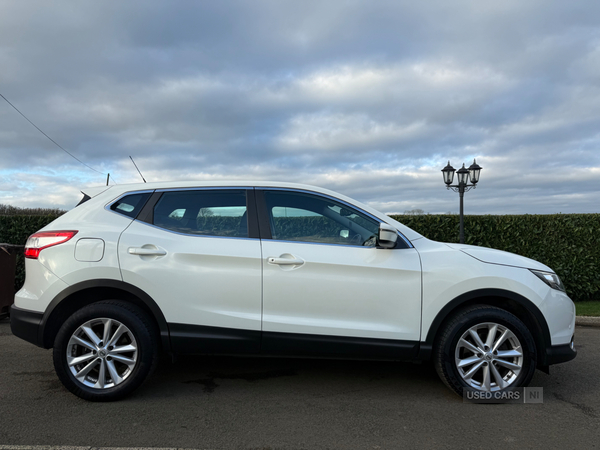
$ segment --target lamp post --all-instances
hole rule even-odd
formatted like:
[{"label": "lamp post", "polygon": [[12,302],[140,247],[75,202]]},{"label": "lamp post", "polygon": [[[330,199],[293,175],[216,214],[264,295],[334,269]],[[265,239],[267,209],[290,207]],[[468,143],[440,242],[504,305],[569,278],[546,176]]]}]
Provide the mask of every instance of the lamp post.
[{"label": "lamp post", "polygon": [[[464,193],[476,187],[479,180],[481,168],[474,159],[473,163],[467,170],[464,163],[462,167],[457,171],[451,166],[449,161],[447,166],[442,170],[444,182],[446,184],[447,188],[459,193],[460,201],[460,243],[464,245],[464,203],[463,201]],[[455,172],[456,172],[458,184],[456,185],[452,185]],[[472,184],[469,184],[469,178],[470,180]]]}]

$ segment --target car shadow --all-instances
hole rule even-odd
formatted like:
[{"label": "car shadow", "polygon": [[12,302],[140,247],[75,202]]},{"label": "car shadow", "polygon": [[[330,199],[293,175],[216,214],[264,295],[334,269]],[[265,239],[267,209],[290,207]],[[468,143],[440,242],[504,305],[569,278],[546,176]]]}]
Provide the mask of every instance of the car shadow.
[{"label": "car shadow", "polygon": [[[391,389],[401,389],[405,395],[422,395],[425,390],[435,391],[435,397],[442,391],[452,394],[439,379],[431,363],[419,363],[387,361],[341,360],[323,359],[216,356],[186,356],[178,357],[173,363],[167,355],[161,359],[154,374],[137,395],[150,396],[179,396],[224,394],[241,390],[258,391],[268,390],[272,395],[287,394],[291,391],[301,391],[308,395],[318,396],[369,389],[384,391]],[[453,395],[460,401],[460,397]]]}]

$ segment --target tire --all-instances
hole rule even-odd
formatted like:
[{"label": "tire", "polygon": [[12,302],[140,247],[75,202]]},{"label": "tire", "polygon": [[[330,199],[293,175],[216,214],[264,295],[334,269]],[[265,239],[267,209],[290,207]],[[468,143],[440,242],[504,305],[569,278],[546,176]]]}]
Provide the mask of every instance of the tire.
[{"label": "tire", "polygon": [[462,396],[465,390],[479,392],[497,392],[508,391],[527,386],[531,380],[536,368],[537,355],[535,343],[529,330],[516,316],[502,309],[490,306],[478,305],[464,310],[451,317],[442,328],[434,350],[434,363],[437,373],[445,384],[457,394]]},{"label": "tire", "polygon": [[73,313],[61,327],[55,339],[53,353],[53,359],[56,373],[63,384],[70,392],[83,399],[93,401],[112,401],[122,399],[140,386],[155,368],[158,360],[158,333],[154,324],[142,310],[131,304],[118,301],[101,301],[87,306]]}]

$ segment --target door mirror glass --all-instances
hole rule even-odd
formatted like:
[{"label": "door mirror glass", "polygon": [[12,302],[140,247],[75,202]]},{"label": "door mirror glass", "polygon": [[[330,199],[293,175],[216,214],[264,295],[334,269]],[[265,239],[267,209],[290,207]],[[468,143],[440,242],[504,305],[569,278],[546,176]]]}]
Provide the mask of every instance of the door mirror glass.
[{"label": "door mirror glass", "polygon": [[394,248],[396,244],[397,236],[398,238],[397,230],[389,224],[385,223],[380,223],[379,227],[378,240],[378,246],[384,248]]}]

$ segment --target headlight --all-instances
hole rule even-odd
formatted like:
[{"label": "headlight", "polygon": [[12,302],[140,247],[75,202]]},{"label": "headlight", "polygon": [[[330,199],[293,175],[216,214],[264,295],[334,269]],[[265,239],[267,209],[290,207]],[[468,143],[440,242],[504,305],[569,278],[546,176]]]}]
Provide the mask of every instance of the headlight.
[{"label": "headlight", "polygon": [[530,271],[543,281],[550,287],[554,289],[566,292],[566,290],[559,277],[554,273],[541,271],[530,269]]}]

